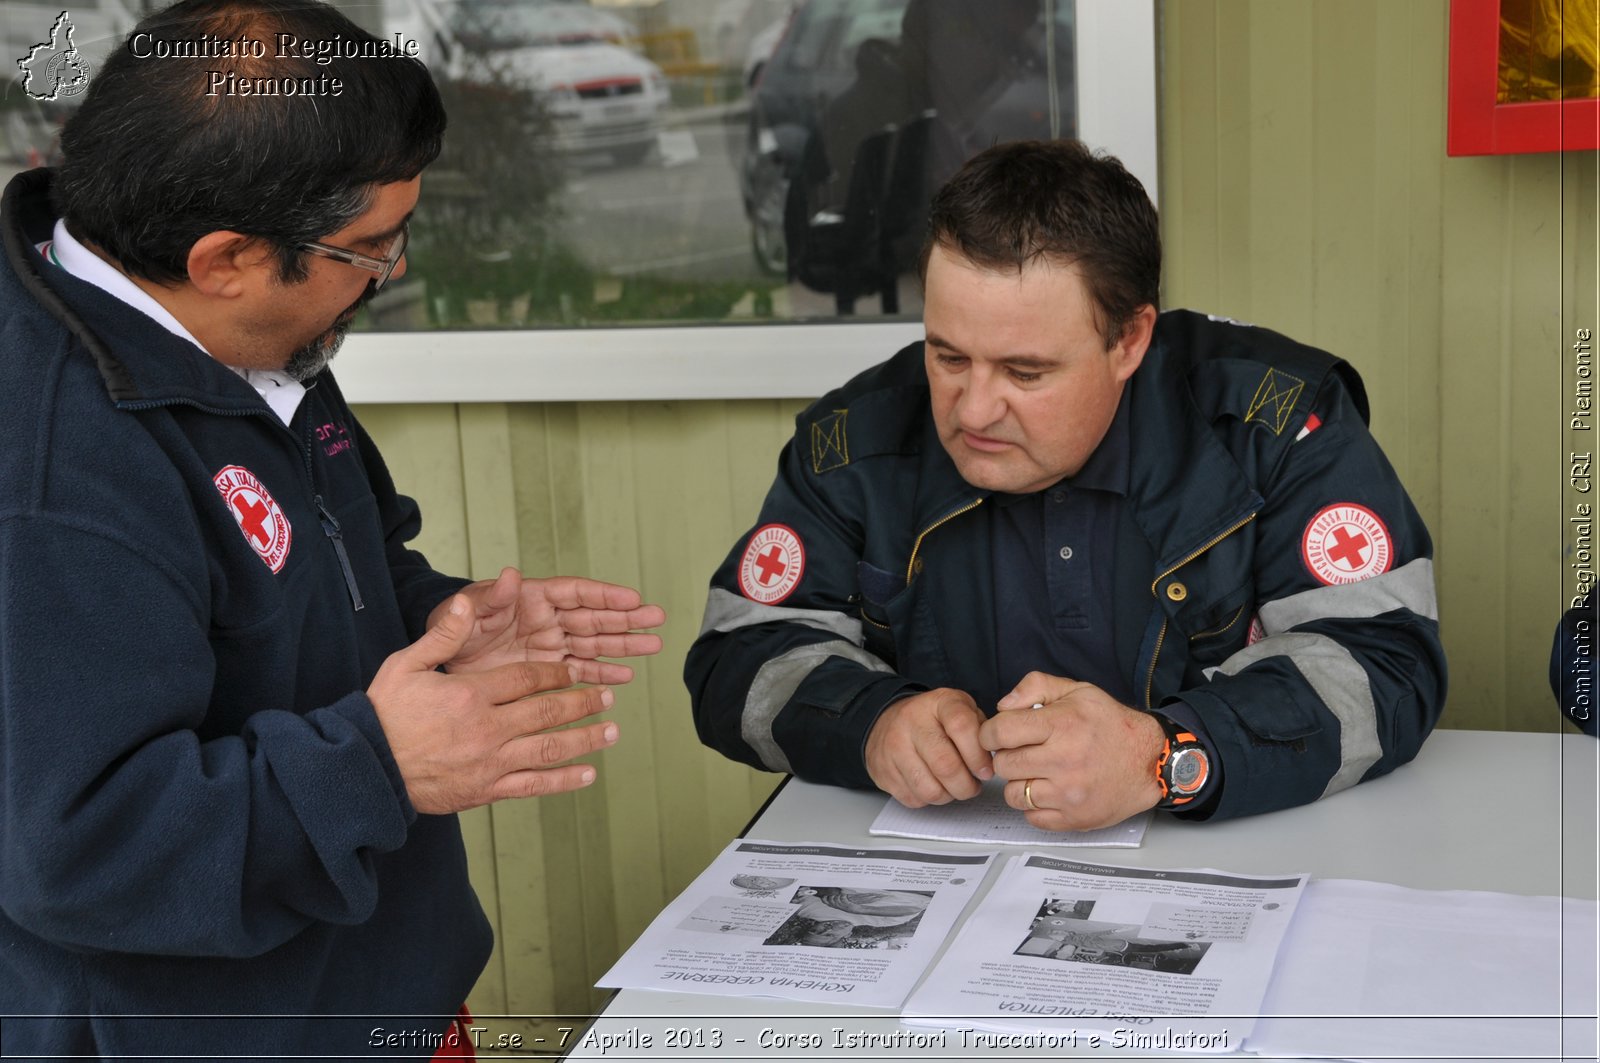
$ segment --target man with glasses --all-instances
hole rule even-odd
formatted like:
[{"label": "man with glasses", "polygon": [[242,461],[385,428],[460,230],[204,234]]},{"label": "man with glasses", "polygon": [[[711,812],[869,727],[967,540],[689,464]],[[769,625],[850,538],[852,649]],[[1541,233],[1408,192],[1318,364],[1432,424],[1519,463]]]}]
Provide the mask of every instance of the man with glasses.
[{"label": "man with glasses", "polygon": [[[361,305],[402,273],[423,170],[437,155],[446,118],[426,69],[407,58],[270,59],[281,32],[305,41],[372,39],[333,9],[307,0],[193,0],[150,17],[135,31],[159,42],[264,41],[268,57],[170,58],[182,51],[116,50],[62,134],[63,167],[17,175],[0,204],[0,750],[0,984],[6,1054],[39,1057],[212,1058],[394,1054],[396,1029],[410,1048],[462,1047],[451,1023],[490,955],[491,930],[469,884],[457,812],[499,799],[577,790],[596,778],[577,758],[617,741],[615,723],[567,727],[607,708],[631,669],[598,659],[656,652],[661,612],[629,589],[575,578],[525,579],[513,568],[478,584],[436,573],[407,543],[421,528],[415,504],[401,496],[326,366]],[[338,77],[338,96],[206,98],[208,70],[248,77]]]},{"label": "man with glasses", "polygon": [[343,261],[378,275],[371,281],[374,295],[387,284],[405,253],[409,240],[409,217],[396,235],[391,238],[388,249],[379,257],[371,257],[348,249],[336,247],[315,241],[307,241],[298,245],[305,251],[338,261]]}]

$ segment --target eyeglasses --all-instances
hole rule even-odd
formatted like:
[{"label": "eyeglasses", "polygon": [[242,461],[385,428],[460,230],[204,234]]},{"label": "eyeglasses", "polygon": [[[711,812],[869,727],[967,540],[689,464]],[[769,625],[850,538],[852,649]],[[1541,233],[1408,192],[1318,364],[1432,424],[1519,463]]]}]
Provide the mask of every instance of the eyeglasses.
[{"label": "eyeglasses", "polygon": [[409,221],[401,229],[383,257],[379,258],[365,255],[346,249],[311,241],[301,243],[299,248],[317,255],[346,263],[377,274],[376,278],[372,283],[374,292],[381,290],[390,279],[396,267],[405,254],[409,238]]}]

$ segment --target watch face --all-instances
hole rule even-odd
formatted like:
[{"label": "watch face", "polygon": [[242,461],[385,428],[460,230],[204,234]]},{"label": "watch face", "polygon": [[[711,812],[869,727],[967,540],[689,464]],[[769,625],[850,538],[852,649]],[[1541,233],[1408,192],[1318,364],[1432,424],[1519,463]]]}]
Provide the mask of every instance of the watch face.
[{"label": "watch face", "polygon": [[1169,771],[1172,790],[1182,794],[1188,794],[1197,791],[1204,783],[1208,769],[1207,759],[1203,750],[1189,748],[1177,750],[1171,756]]}]

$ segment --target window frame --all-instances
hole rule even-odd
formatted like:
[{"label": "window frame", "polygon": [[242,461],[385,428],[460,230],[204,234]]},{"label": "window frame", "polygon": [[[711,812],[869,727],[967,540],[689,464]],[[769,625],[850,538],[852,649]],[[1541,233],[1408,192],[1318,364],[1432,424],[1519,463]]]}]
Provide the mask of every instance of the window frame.
[{"label": "window frame", "polygon": [[[924,335],[919,321],[869,321],[818,321],[472,331],[375,332],[350,334],[337,360],[337,375],[346,398],[355,403],[592,401],[690,399],[801,398],[817,397]],[[1076,0],[1075,22],[1078,125],[1083,141],[1118,156],[1157,201],[1156,61],[1154,0]]]}]

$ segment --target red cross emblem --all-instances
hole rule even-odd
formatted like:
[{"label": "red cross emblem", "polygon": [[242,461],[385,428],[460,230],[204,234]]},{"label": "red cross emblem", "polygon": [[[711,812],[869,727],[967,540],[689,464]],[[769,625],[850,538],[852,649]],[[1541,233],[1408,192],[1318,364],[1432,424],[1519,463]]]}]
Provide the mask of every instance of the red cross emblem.
[{"label": "red cross emblem", "polygon": [[761,585],[766,586],[771,584],[774,579],[782,575],[786,569],[785,558],[785,553],[778,545],[774,544],[755,560],[755,565],[759,572],[758,580]]},{"label": "red cross emblem", "polygon": [[740,589],[751,600],[764,604],[774,604],[788,597],[797,586],[804,571],[804,548],[797,534],[785,524],[768,524],[757,529],[750,539],[741,558],[738,574]]},{"label": "red cross emblem", "polygon": [[1333,545],[1328,548],[1328,555],[1341,565],[1346,566],[1352,570],[1359,569],[1364,562],[1364,552],[1370,545],[1370,540],[1358,531],[1352,531],[1349,525],[1335,526],[1331,534]]},{"label": "red cross emblem", "polygon": [[1386,525],[1375,513],[1365,507],[1351,503],[1340,503],[1323,508],[1310,521],[1303,536],[1302,553],[1307,569],[1321,582],[1327,585],[1352,583],[1379,575],[1391,568],[1393,559],[1391,541]]},{"label": "red cross emblem", "polygon": [[281,571],[288,554],[292,537],[292,530],[285,514],[256,476],[243,466],[229,465],[214,475],[214,483],[244,535],[245,540],[274,573]]},{"label": "red cross emblem", "polygon": [[240,491],[229,500],[235,511],[235,516],[248,537],[265,547],[271,540],[265,526],[270,514],[269,509],[259,501],[252,500],[244,491]]}]

